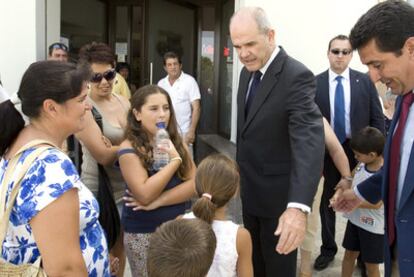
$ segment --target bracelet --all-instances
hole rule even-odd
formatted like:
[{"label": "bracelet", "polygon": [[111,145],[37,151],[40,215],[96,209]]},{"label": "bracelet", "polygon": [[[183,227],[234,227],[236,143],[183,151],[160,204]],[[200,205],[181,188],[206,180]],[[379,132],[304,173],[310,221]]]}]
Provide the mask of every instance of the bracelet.
[{"label": "bracelet", "polygon": [[181,161],[179,162],[182,163],[182,158],[178,156],[177,157],[171,158],[170,161],[171,162],[175,160]]},{"label": "bracelet", "polygon": [[349,176],[342,176],[342,179],[347,180],[345,181],[352,182],[353,181],[353,177]]}]

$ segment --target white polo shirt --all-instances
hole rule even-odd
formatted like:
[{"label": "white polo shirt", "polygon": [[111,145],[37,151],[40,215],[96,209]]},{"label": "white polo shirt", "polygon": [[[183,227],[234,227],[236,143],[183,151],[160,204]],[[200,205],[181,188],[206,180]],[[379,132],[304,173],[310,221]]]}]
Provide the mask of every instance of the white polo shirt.
[{"label": "white polo shirt", "polygon": [[191,76],[181,71],[179,78],[171,85],[168,79],[168,75],[164,78],[159,81],[157,84],[168,92],[171,98],[173,106],[175,112],[178,125],[181,134],[184,135],[188,132],[191,125],[191,116],[192,114],[191,103],[196,100],[200,99],[200,91],[197,83],[195,79]]}]

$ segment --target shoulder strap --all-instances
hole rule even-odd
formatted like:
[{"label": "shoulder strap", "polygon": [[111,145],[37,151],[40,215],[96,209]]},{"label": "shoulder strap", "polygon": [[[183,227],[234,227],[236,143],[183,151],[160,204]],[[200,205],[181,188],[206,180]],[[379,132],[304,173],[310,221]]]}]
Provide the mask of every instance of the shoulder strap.
[{"label": "shoulder strap", "polygon": [[91,111],[95,120],[97,124],[103,133],[103,125],[102,116],[96,108],[96,107],[93,106]]},{"label": "shoulder strap", "polygon": [[[9,163],[3,177],[3,179],[0,185],[0,243],[2,243],[6,234],[10,215],[13,206],[19,190],[21,182],[33,162],[37,158],[46,150],[51,147],[49,146],[56,147],[53,143],[43,140],[33,140],[23,146],[10,158]],[[28,149],[37,145],[49,145],[47,146],[42,146],[38,147],[25,158],[22,165],[17,173],[15,173],[18,163],[23,152]],[[6,204],[6,197],[8,186],[11,180],[14,174],[13,187],[9,198]]]},{"label": "shoulder strap", "polygon": [[121,106],[125,111],[126,112],[130,111],[129,110],[129,108],[128,107],[124,105],[123,101],[121,100],[121,96],[115,93],[112,93],[113,96],[117,99]]}]

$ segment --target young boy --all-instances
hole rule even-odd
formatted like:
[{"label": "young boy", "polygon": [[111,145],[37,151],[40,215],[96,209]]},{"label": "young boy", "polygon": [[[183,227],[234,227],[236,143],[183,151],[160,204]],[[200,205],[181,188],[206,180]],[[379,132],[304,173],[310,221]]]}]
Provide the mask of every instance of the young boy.
[{"label": "young boy", "polygon": [[[346,250],[344,256],[342,264],[342,277],[351,277],[354,269],[355,261],[360,253],[361,259],[365,264],[368,277],[375,277],[380,276],[379,264],[383,262],[384,211],[382,205],[382,201],[374,205],[364,201],[359,207],[352,212],[344,216],[348,218],[347,225],[343,241],[343,246]],[[355,170],[352,186],[356,186],[363,181],[368,178],[381,168],[383,164],[383,158],[382,154],[385,141],[385,137],[378,129],[371,127],[366,127],[356,134],[352,139],[350,144],[356,159],[360,162],[357,166]]]},{"label": "young boy", "polygon": [[206,276],[213,261],[216,247],[216,238],[211,225],[199,219],[175,219],[167,222],[163,224],[151,235],[147,263],[149,277],[169,277],[173,276],[188,277],[201,277]]}]

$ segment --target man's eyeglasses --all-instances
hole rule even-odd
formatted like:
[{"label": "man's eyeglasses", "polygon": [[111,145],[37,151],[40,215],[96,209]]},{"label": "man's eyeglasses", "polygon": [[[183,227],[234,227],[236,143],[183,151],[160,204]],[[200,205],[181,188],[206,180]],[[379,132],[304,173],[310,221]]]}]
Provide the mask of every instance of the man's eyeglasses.
[{"label": "man's eyeglasses", "polygon": [[59,43],[55,43],[51,45],[50,46],[49,48],[50,50],[55,49],[60,49],[66,52],[68,52],[68,48],[65,44]]},{"label": "man's eyeglasses", "polygon": [[338,49],[331,49],[330,52],[335,55],[340,55],[338,54],[342,53],[342,55],[346,56],[350,54],[353,51],[349,49],[340,50]]},{"label": "man's eyeglasses", "polygon": [[96,83],[100,83],[104,77],[107,81],[110,81],[114,79],[116,75],[115,69],[111,69],[107,71],[106,71],[103,73],[94,73],[91,79],[91,82]]}]

